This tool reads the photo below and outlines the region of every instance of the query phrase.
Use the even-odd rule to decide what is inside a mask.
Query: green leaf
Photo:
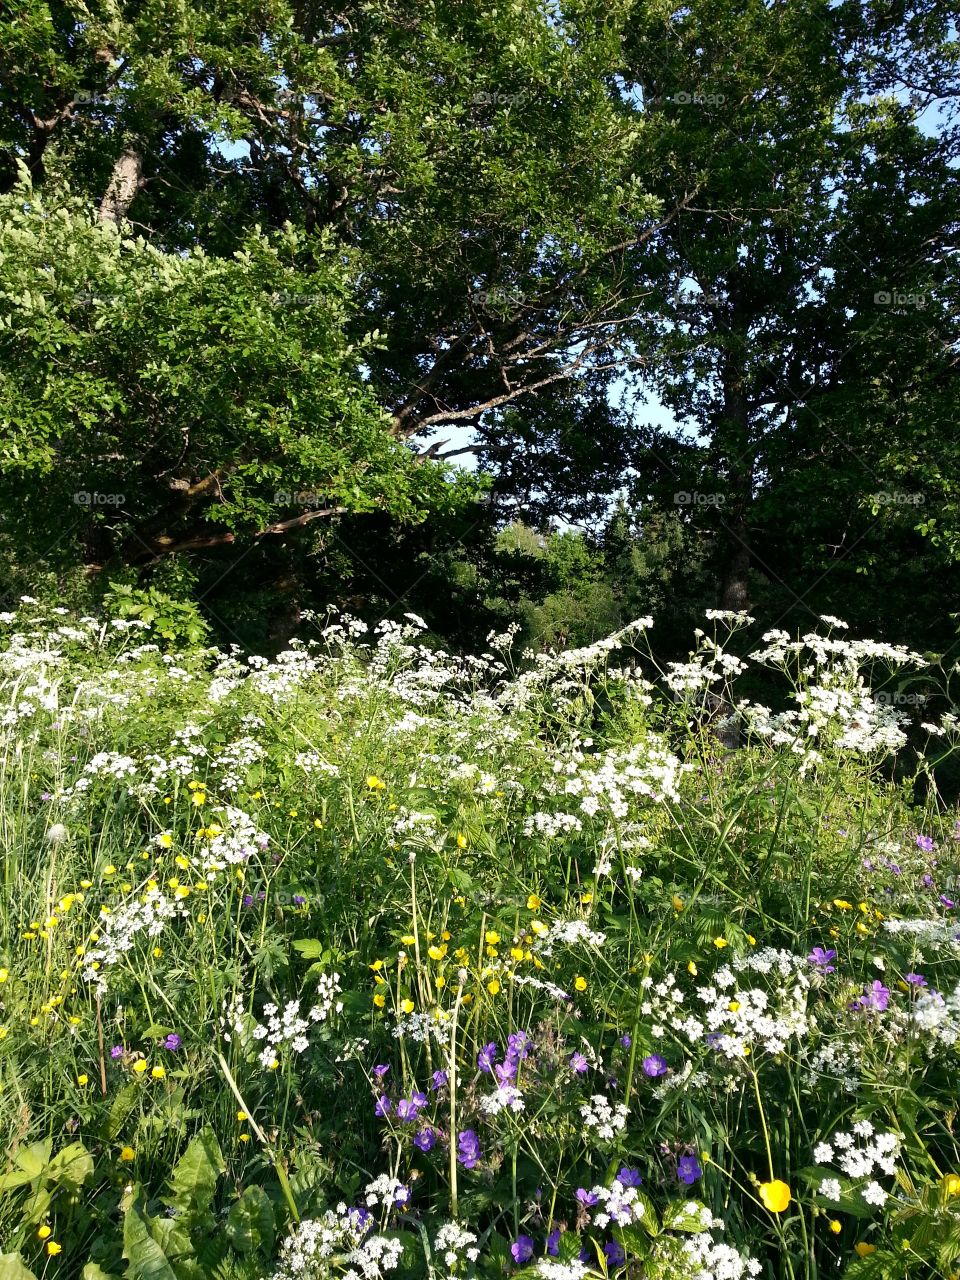
[[[244,1255],[258,1248],[267,1256],[271,1254],[274,1238],[274,1214],[272,1205],[262,1188],[258,1186],[248,1186],[238,1201],[233,1205],[227,1218],[226,1229],[227,1239],[233,1248]]]
[[[123,1256],[128,1262],[126,1273],[127,1280],[179,1280],[173,1264],[151,1232],[152,1223],[139,1198],[128,1209],[124,1217],[123,1232]]]
[[[0,1280],[36,1280],[35,1274],[24,1264],[20,1253],[5,1253],[0,1255]]]
[[[197,1223],[209,1214],[217,1181],[225,1169],[225,1162],[217,1139],[211,1127],[206,1127],[189,1144],[185,1153],[176,1166],[170,1180],[171,1197],[164,1202],[176,1209],[188,1222]]]

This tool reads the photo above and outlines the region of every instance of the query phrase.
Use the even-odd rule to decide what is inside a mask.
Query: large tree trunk
[[[748,515],[752,500],[754,473],[753,443],[751,439],[746,382],[745,336],[731,334],[724,364],[723,381],[723,403],[716,438],[718,463],[727,472],[728,502],[723,511],[723,525],[728,546],[721,584],[721,608],[736,611],[749,610],[749,574],[751,555]]]
[[[143,168],[142,155],[139,147],[132,141],[126,143],[123,150],[116,161],[106,190],[99,208],[99,217],[102,222],[117,225],[127,216],[130,205],[143,183]]]

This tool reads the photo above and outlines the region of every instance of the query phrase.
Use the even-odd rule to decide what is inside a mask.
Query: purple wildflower
[[[515,1062],[508,1060],[501,1064],[495,1065],[493,1070],[499,1085],[502,1086],[513,1081],[516,1077],[517,1069]]]
[[[940,895],[939,900],[942,904],[948,908],[953,908],[955,904],[954,900],[951,899],[944,895]]]
[[[572,1071],[577,1074],[584,1074],[588,1069],[589,1064],[585,1056],[579,1052],[575,1052],[570,1059],[569,1065]]]
[[[175,1052],[181,1047],[182,1043],[181,1037],[175,1033],[170,1033],[163,1042],[163,1047],[171,1052]]]
[[[114,1045],[110,1051],[110,1055],[113,1060],[119,1059],[123,1054],[124,1050],[122,1045]]]
[[[514,1260],[518,1265],[528,1261],[533,1256],[534,1242],[531,1237],[521,1234],[511,1246],[510,1252]]]
[[[624,1165],[619,1171],[616,1177],[616,1181],[624,1188],[631,1187],[637,1187],[641,1185],[642,1179],[638,1171]]]
[[[576,1198],[578,1202],[587,1207],[593,1206],[598,1203],[598,1195],[583,1188],[579,1188],[576,1192]]]
[[[306,899],[303,895],[295,894],[292,899],[294,906],[301,906],[306,903]]]
[[[651,1078],[656,1078],[665,1074],[669,1069],[667,1061],[660,1054],[651,1054],[644,1058],[642,1064],[642,1068],[645,1074]]]
[[[870,986],[865,988],[864,992],[858,999],[854,1001],[852,1007],[858,1007],[866,1009],[872,1009],[883,1012],[888,1006],[891,991],[878,980],[874,980]]]
[[[624,1264],[626,1256],[623,1248],[617,1241],[609,1241],[603,1247],[603,1251],[607,1259],[608,1265],[613,1268],[621,1267]]]
[[[921,850],[925,852],[932,852],[934,848],[934,843],[931,837],[923,835],[917,835],[916,840],[916,846]]]
[[[390,1071],[390,1064],[378,1064],[374,1066],[372,1074],[378,1080],[382,1080],[385,1075]]]
[[[385,1095],[381,1095],[376,1099],[375,1110],[375,1114],[379,1117],[385,1117],[390,1114],[392,1107],[390,1099]]]
[[[837,957],[837,951],[834,949],[826,949],[821,946],[815,946],[807,958],[808,962],[816,966],[819,971],[824,974],[832,973],[836,971],[835,967],[831,962]]]
[[[407,1099],[402,1099],[397,1103],[396,1113],[398,1118],[402,1121],[411,1122],[416,1120],[419,1110],[415,1102]]]
[[[559,1245],[561,1233],[561,1229],[557,1228],[548,1234],[546,1241],[546,1255],[556,1258],[559,1254]]]
[[[688,1154],[679,1158],[677,1169],[677,1176],[679,1180],[687,1185],[691,1185],[702,1176],[703,1170],[696,1157]]]
[[[906,982],[916,987],[925,987],[928,985],[928,981],[923,975],[915,973],[907,973],[905,977]]]
[[[436,1133],[433,1128],[427,1127],[417,1132],[413,1139],[414,1145],[420,1150],[424,1152],[428,1152],[432,1149],[436,1142]]]
[[[483,1047],[479,1053],[477,1059],[477,1063],[479,1070],[488,1073],[492,1071],[493,1065],[498,1053],[498,1048],[495,1042],[490,1042]]]
[[[438,1090],[444,1087],[448,1084],[448,1073],[442,1070],[438,1070],[433,1073],[431,1079],[431,1089]]]
[[[469,1129],[460,1132],[458,1136],[458,1160],[465,1168],[473,1169],[481,1157],[481,1151],[479,1141],[475,1131]]]
[[[630,1048],[632,1044],[632,1038],[627,1032],[621,1036],[619,1042],[622,1047],[626,1049]]]

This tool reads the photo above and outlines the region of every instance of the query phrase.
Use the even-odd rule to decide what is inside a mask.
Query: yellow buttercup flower
[[[126,1146],[121,1149],[120,1156],[120,1160],[124,1162],[132,1162],[135,1158],[135,1152],[133,1148],[129,1146]]]
[[[484,936],[484,939],[486,943],[492,946],[500,942],[501,938],[498,932],[491,930],[487,930]]]
[[[725,948],[728,944],[727,940],[722,937],[715,937],[713,941],[714,946],[719,949]]]
[[[862,1258],[868,1257],[877,1251],[876,1246],[868,1242],[861,1241],[854,1245],[854,1251]]]
[[[86,1086],[89,1082],[89,1078],[87,1074],[80,1074],[77,1078],[77,1084],[81,1086]]]
[[[952,1197],[960,1195],[960,1176],[951,1173],[944,1178],[944,1188],[948,1196]]]
[[[401,1001],[401,1009],[404,1014],[410,1014],[414,1012],[415,1008],[415,1002],[408,998]]]
[[[44,1224],[38,1228],[37,1235],[40,1240],[47,1240],[52,1234],[52,1228],[48,1225]]]
[[[468,847],[468,839],[466,835],[462,833],[458,833],[456,839],[457,848],[464,849]]]
[[[538,895],[532,893],[528,896],[527,903],[527,909],[533,912],[539,911],[542,906],[542,902]]]
[[[689,961],[687,967],[687,971],[693,976],[698,976],[698,969],[696,963],[693,961]]]
[[[842,1224],[838,1219],[834,1219],[829,1222],[829,1228],[832,1233],[839,1234],[842,1230]]]
[[[164,1066],[158,1065],[152,1068],[151,1074],[154,1079],[161,1080],[166,1078],[166,1072]]]
[[[852,904],[846,900],[840,899],[833,899],[833,906],[840,910],[846,911],[848,910],[852,910]]]
[[[671,899],[671,904],[676,912],[681,912],[684,908],[684,901],[679,895],[673,895]]]
[[[415,936],[411,934],[407,934],[402,936],[400,940],[403,945],[408,946],[413,946],[416,942]]]
[[[588,985],[586,979],[582,976],[578,975],[574,980],[574,987],[578,992],[582,992],[586,991]]]
[[[371,790],[382,790],[386,788],[385,782],[375,775],[371,774],[366,777],[366,785]]]
[[[786,1210],[792,1199],[791,1191],[787,1183],[777,1178],[768,1182],[760,1183],[758,1189],[760,1198],[765,1207],[772,1213],[780,1213]]]
[[[62,1246],[56,1242],[51,1240],[47,1242],[46,1249],[47,1254],[52,1257],[56,1256],[62,1252]]]
[[[5,968],[0,968],[0,984],[7,982],[9,978],[9,970]]]
[[[382,1009],[385,1007],[386,1000],[385,995],[377,993],[373,997],[373,1003],[375,1007]]]
[[[143,1074],[147,1069],[148,1064],[143,1058],[134,1063],[133,1067],[133,1071],[138,1074]]]
[[[487,985],[487,989],[490,994],[495,996],[501,991],[501,985],[498,979],[492,979]]]

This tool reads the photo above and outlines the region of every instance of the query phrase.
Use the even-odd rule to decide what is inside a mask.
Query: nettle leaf
[[[673,1230],[689,1232],[698,1232],[704,1230],[703,1217],[707,1209],[699,1200],[679,1200],[668,1205],[663,1214],[663,1228]]]

